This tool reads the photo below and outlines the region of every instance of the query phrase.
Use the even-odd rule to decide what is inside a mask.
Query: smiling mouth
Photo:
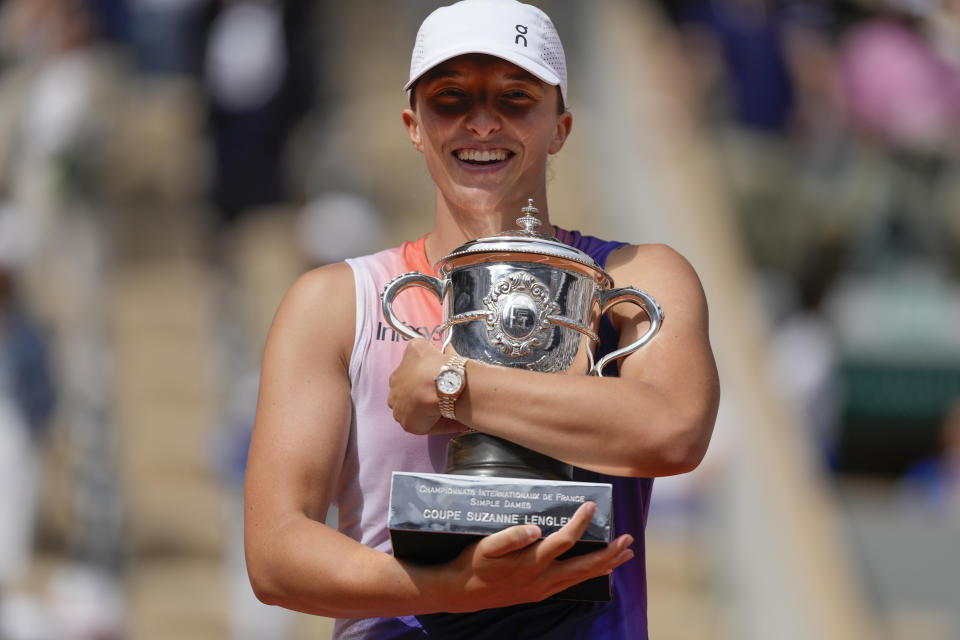
[[[453,152],[454,157],[461,161],[471,165],[484,166],[493,165],[507,160],[516,154],[508,150],[504,149],[481,150],[473,149],[461,149]]]

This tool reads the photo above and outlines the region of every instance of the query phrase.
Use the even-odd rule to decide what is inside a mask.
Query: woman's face
[[[445,199],[454,207],[482,211],[500,211],[544,192],[547,156],[561,149],[571,129],[572,118],[569,112],[560,113],[560,98],[558,89],[541,81],[514,64],[488,55],[471,54],[457,57],[434,68],[420,80],[415,89],[415,110],[405,109],[403,118],[413,143],[424,155],[433,180]]]

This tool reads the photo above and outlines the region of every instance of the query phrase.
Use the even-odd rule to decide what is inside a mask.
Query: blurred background
[[[255,407],[260,352],[276,305],[298,273],[420,236],[432,222],[432,183],[400,124],[409,56],[418,24],[438,3],[425,0],[0,0],[0,636],[3,640],[313,638],[329,635],[330,621],[259,605],[246,583],[241,546],[241,482]],[[960,3],[956,0],[540,0],[564,39],[575,133],[551,166],[551,217],[560,225],[629,241],[669,243],[691,260],[705,284],[724,398],[710,451],[694,474],[656,481],[647,535],[650,626],[656,639],[827,638],[960,639]]]

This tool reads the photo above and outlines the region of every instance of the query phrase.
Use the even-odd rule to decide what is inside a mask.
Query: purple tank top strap
[[[586,253],[598,263],[602,268],[606,268],[606,262],[610,254],[615,250],[627,244],[623,242],[603,240],[593,236],[585,235],[578,231],[569,231],[556,226],[557,239]]]

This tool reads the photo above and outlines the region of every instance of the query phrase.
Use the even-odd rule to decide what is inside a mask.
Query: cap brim
[[[554,86],[560,86],[560,79],[555,73],[545,66],[510,49],[493,47],[488,43],[479,44],[467,42],[441,52],[424,61],[421,65],[419,72],[404,85],[403,90],[407,90],[425,74],[432,69],[442,63],[461,55],[472,54],[487,54],[505,60],[527,71],[547,84]]]

